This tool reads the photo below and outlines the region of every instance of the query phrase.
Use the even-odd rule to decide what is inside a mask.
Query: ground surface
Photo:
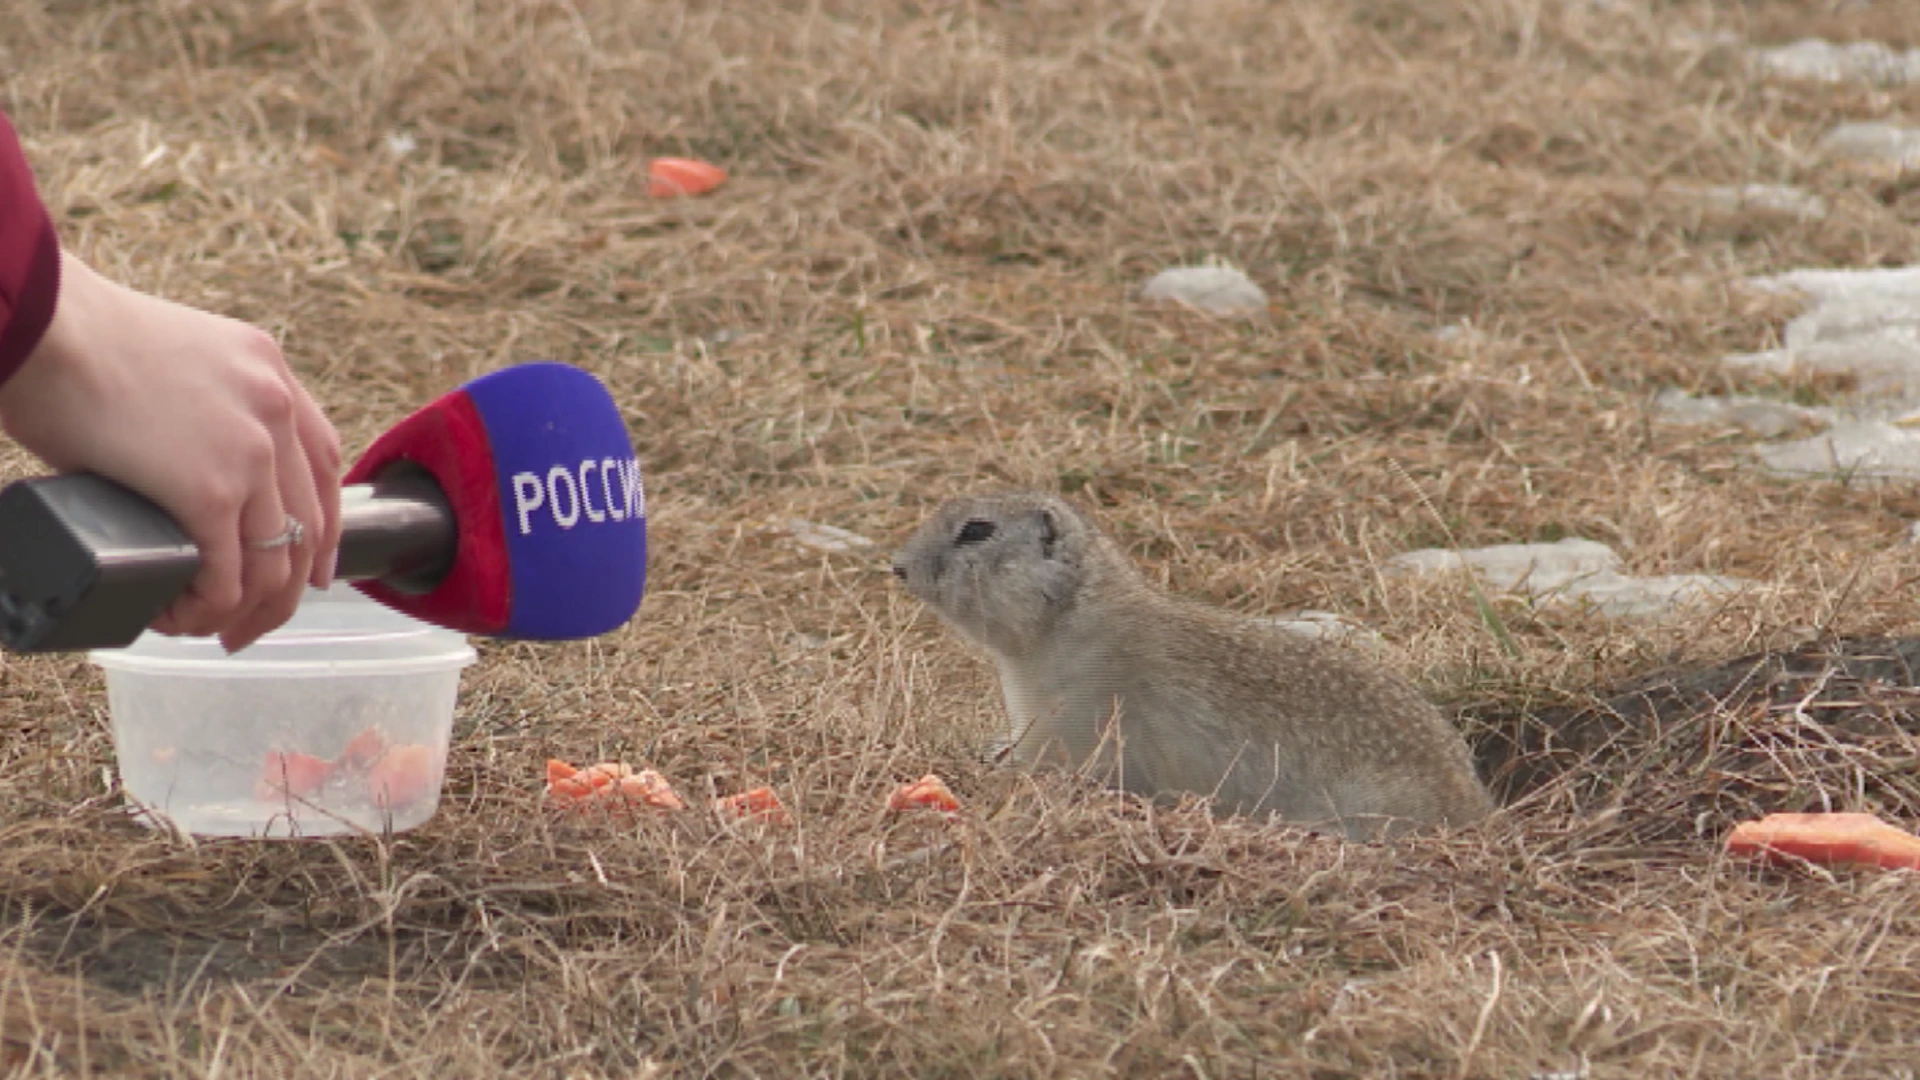
[[[0,1044],[24,1073],[183,1076],[1911,1077],[1920,1012],[1920,884],[1910,876],[1753,869],[1717,855],[1738,816],[1830,805],[1914,819],[1919,751],[1895,645],[1849,675],[1813,653],[1665,695],[1623,722],[1572,723],[1583,705],[1644,675],[1913,628],[1910,488],[1770,480],[1749,468],[1747,442],[1649,419],[1655,392],[1735,390],[1715,359],[1767,345],[1783,311],[1733,288],[1740,277],[1802,266],[1904,265],[1920,247],[1920,200],[1907,182],[1822,169],[1809,150],[1833,123],[1920,113],[1920,90],[1761,83],[1714,31],[1769,45],[1811,34],[1912,46],[1902,4],[1349,0],[999,3],[52,2],[0,26],[0,98],[22,129],[64,236],[127,281],[270,326],[337,419],[351,453],[428,396],[510,360],[559,357],[603,376],[630,417],[651,492],[650,594],[632,627],[588,645],[488,647],[465,685],[443,814],[417,833],[340,843],[184,846],[130,824],[114,791],[100,679],[80,658],[9,658],[0,685]],[[1061,777],[1009,777],[971,759],[997,720],[987,670],[890,586],[884,554],[941,496],[1000,481],[1053,486],[1096,506],[1139,559],[1173,587],[1245,612],[1334,609],[1380,631],[1500,768],[1548,722],[1613,737],[1597,759],[1535,754],[1500,782],[1528,798],[1489,830],[1377,848],[1123,804]],[[1557,539],[1572,534],[1614,544],[1636,573],[1726,573],[1764,586],[1703,610],[1638,624],[1499,601],[1485,618],[1460,583],[1386,577],[1380,562],[1412,547]],[[696,796],[772,783],[798,815],[791,830],[733,830],[700,813],[624,824],[555,821],[540,811],[537,777],[547,756],[650,763]],[[1273,298],[1266,320],[1228,322],[1138,305],[1129,294],[1160,267],[1214,257],[1244,268]],[[1825,220],[1710,209],[1683,186],[1794,182],[1831,200]],[[664,152],[719,161],[735,178],[714,197],[673,205],[645,198],[642,162]],[[886,818],[876,807],[889,785],[934,769],[969,806],[954,827]],[[780,523],[796,517],[874,537],[875,549],[838,554],[798,545]],[[1822,385],[1779,381],[1737,388],[1810,402]]]

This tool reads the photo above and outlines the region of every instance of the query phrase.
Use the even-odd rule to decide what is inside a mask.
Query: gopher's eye
[[[982,519],[972,519],[964,523],[955,538],[955,544],[961,545],[984,542],[992,537],[997,529],[993,522]]]

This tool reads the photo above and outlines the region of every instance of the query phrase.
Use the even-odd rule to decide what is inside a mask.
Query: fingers
[[[197,503],[175,511],[201,555],[201,567],[190,585],[153,626],[162,632],[201,636],[218,633],[257,602],[263,584],[283,582],[291,564],[284,548],[265,552],[249,549],[247,539],[267,539],[282,531],[286,517],[280,502],[272,442],[264,431],[255,430],[256,437],[242,440],[234,463],[241,471],[228,484],[217,485]]]
[[[242,560],[238,512],[216,516],[216,520],[228,522],[226,527],[214,525],[189,535],[200,553],[200,568],[188,588],[152,626],[159,633],[200,636],[214,633],[242,599]]]
[[[190,477],[194,483],[166,503],[201,552],[202,565],[191,586],[152,627],[163,633],[218,636],[227,652],[239,652],[292,617],[306,589],[332,583],[340,532],[340,446],[336,431],[286,363],[275,341],[257,328],[223,319],[214,323],[225,335],[224,365],[201,373],[188,402],[197,412],[198,460],[172,464],[162,483]]]
[[[252,508],[241,518],[244,549],[242,609],[221,632],[222,645],[231,653],[244,648],[291,617],[313,576],[319,539],[326,518],[316,486],[316,464],[311,461],[299,429],[297,388],[289,385],[288,408],[275,429],[272,481],[257,500],[257,518]],[[297,523],[298,541],[265,548],[261,543],[282,536]]]
[[[300,444],[309,468],[320,515],[308,521],[314,560],[308,581],[316,588],[326,589],[333,581],[342,526],[340,507],[341,473],[341,452],[338,433],[309,395],[295,383],[296,396],[294,418]]]

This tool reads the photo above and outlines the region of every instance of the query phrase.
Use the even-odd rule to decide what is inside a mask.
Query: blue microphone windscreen
[[[645,587],[646,535],[645,491],[636,454],[622,415],[603,384],[588,372],[561,363],[535,362],[505,368],[471,381],[458,391],[470,400],[484,430],[496,486],[507,563],[510,600],[501,636],[534,639],[568,639],[594,636],[624,625],[638,609]]]

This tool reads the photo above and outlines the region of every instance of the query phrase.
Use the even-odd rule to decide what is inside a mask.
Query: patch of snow
[[[1287,631],[1354,644],[1381,645],[1385,641],[1379,634],[1336,613],[1313,610],[1302,610],[1282,615],[1261,617],[1257,620]]]
[[[1521,594],[1534,601],[1589,607],[1605,615],[1618,618],[1642,618],[1666,612],[1693,601],[1736,591],[1749,583],[1715,575],[1672,575],[1641,578],[1626,574],[1620,556],[1604,543],[1580,538],[1569,538],[1553,543],[1497,545],[1458,552],[1446,549],[1426,549],[1402,553],[1388,560],[1389,571],[1431,574],[1469,569],[1495,591]]]
[[[1659,615],[1685,605],[1735,593],[1751,583],[1724,576],[1693,574],[1641,577],[1607,574],[1580,581],[1555,598],[1591,606],[1600,613],[1614,618],[1635,619]]]
[[[873,547],[875,543],[870,539],[839,527],[798,519],[790,519],[784,523],[785,530],[796,540],[804,546],[832,553],[854,553]]]
[[[1756,447],[1756,454],[1766,467],[1778,473],[1864,480],[1920,480],[1920,432],[1888,422],[1855,420],[1842,422],[1817,435],[1792,442]]]
[[[1808,220],[1818,220],[1829,214],[1829,204],[1822,197],[1788,185],[1756,184],[1720,186],[1697,189],[1696,194],[1714,207],[1730,212],[1757,211]]]
[[[1696,397],[1675,388],[1659,393],[1654,402],[1655,410],[1667,421],[1680,424],[1733,426],[1764,438],[1776,438],[1806,429],[1824,427],[1834,421],[1832,410],[1802,406],[1750,396]]]
[[[1851,122],[1838,125],[1823,137],[1818,148],[1822,156],[1840,161],[1901,171],[1920,168],[1920,130],[1881,122]]]
[[[1742,46],[1746,43],[1738,33],[1729,29],[1721,29],[1706,31],[1682,28],[1669,34],[1666,39],[1669,46],[1678,49],[1689,49],[1705,51]]]
[[[1764,292],[1799,294],[1811,302],[1809,308],[1786,324],[1783,348],[1727,357],[1722,363],[1733,368],[1780,373],[1821,373],[1853,376],[1861,400],[1855,411],[1864,416],[1920,400],[1920,266],[1903,268],[1848,270],[1801,270],[1749,280],[1748,286]]]
[[[1487,342],[1487,335],[1478,327],[1463,319],[1462,321],[1441,326],[1432,331],[1432,337],[1437,343],[1467,352],[1482,346]]]
[[[1752,57],[1754,65],[1762,74],[1782,79],[1832,84],[1856,82],[1885,87],[1898,86],[1920,80],[1920,49],[1897,51],[1880,42],[1862,41],[1839,44],[1816,38],[1805,38],[1783,46],[1756,50]]]
[[[1141,288],[1139,298],[1146,301],[1173,301],[1218,315],[1238,315],[1264,311],[1268,301],[1264,291],[1238,269],[1222,266],[1171,267],[1158,273]]]
[[[1528,592],[1542,593],[1563,587],[1576,580],[1600,573],[1618,572],[1624,565],[1617,553],[1601,542],[1569,537],[1553,543],[1503,544],[1456,552],[1450,549],[1424,549],[1397,554],[1386,563],[1390,570],[1432,573],[1471,568],[1490,586],[1501,591],[1514,591],[1524,586]]]

